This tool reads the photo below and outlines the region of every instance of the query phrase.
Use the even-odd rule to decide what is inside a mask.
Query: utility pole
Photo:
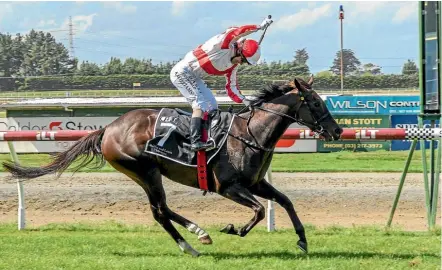
[[[340,56],[341,64],[341,94],[343,94],[343,90],[344,84],[343,80],[344,78],[343,59],[343,24],[344,14],[343,5],[340,5],[339,15],[341,31],[340,30],[341,42],[341,52]]]
[[[73,29],[72,18],[70,15],[69,20],[69,43],[70,53],[71,59],[74,59],[75,55],[74,56],[74,52],[73,35],[74,37]]]

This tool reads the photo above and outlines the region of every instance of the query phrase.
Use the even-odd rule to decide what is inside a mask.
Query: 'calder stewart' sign
[[[103,128],[118,117],[71,117],[73,118],[62,117],[56,118],[58,117],[50,118],[45,117],[27,118],[12,118],[4,119],[0,120],[0,131],[12,131],[39,130],[97,130]]]
[[[26,141],[13,143],[18,154],[19,153],[33,153],[38,152],[43,153],[60,152],[66,150],[76,142],[74,141],[54,141],[54,132],[50,131],[73,131],[77,130],[82,131],[88,131],[97,130],[103,128],[118,117],[11,117],[9,118],[0,118],[0,139],[4,130],[4,132],[13,131],[35,131],[39,130],[43,131],[36,135],[36,141]],[[0,143],[0,152],[8,154],[9,150],[7,143]]]

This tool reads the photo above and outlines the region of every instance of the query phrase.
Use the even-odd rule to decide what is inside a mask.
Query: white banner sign
[[[32,118],[28,117],[15,117],[13,118],[0,118],[0,131],[37,130],[96,130],[104,127],[119,117],[39,117]],[[63,152],[76,142],[70,141],[53,141],[49,142],[39,141],[34,142],[13,142],[17,153],[42,153]],[[0,142],[0,153],[8,153],[9,149],[6,142]]]

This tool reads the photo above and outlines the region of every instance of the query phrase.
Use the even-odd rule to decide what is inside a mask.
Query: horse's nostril
[[[335,131],[336,134],[342,134],[343,130],[342,128],[336,128]]]

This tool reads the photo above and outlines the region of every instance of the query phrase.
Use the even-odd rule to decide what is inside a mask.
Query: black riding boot
[[[191,120],[191,151],[197,151],[204,150],[210,147],[211,145],[201,141],[202,137],[202,118],[194,117],[192,117]]]

